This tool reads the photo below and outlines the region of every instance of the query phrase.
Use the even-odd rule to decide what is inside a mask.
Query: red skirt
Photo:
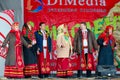
[[[72,76],[73,74],[73,73],[70,68],[71,66],[71,62],[70,64],[69,58],[58,58],[57,61],[57,76],[59,77],[68,76]]]
[[[24,74],[29,76],[34,75],[38,75],[39,73],[37,64],[33,64],[25,66],[24,70]]]
[[[15,66],[5,66],[5,70],[4,75],[5,77],[14,78],[23,78],[24,77],[23,68],[18,68]]]
[[[49,52],[47,52],[46,59],[44,59],[44,55],[42,51],[38,56],[38,63],[39,73],[42,74],[50,74],[50,70],[51,72],[50,67],[50,57]]]

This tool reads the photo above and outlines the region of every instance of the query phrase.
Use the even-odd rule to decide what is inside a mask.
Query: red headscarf
[[[12,26],[17,25],[19,25],[19,22],[14,22],[12,25]]]
[[[113,32],[114,28],[114,27],[109,25],[108,27],[107,25],[105,31],[97,38],[100,39],[101,38],[108,44],[111,39],[112,44],[111,42],[111,45],[113,48],[115,44],[115,39],[113,35],[114,34],[109,35],[109,31],[111,28]]]
[[[112,29],[113,32],[114,28],[114,27],[110,25],[108,26],[106,26],[105,32],[108,33],[110,28],[111,29]]]

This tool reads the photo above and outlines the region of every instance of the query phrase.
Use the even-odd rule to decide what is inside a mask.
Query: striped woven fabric
[[[38,75],[39,73],[37,64],[31,64],[33,65],[29,65],[25,66],[24,70],[24,74],[27,75]]]
[[[16,78],[23,78],[24,76],[23,69],[20,69],[15,66],[5,66],[5,70],[4,75],[5,77]]]

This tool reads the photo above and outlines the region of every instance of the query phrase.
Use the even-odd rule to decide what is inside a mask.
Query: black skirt
[[[23,45],[23,53],[24,61],[25,65],[33,64],[37,64],[37,55],[36,57],[37,53],[37,45],[36,44],[32,46],[33,47],[27,48],[27,47]],[[32,42],[26,37],[23,38],[30,44]]]

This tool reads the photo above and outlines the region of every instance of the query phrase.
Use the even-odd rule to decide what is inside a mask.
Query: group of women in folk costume
[[[49,76],[51,71],[50,66],[50,54],[52,51],[52,42],[51,38],[49,34],[45,29],[46,24],[45,22],[41,22],[39,25],[39,29],[35,32],[33,29],[34,26],[32,22],[30,20],[23,25],[22,32],[19,29],[19,23],[17,22],[15,22],[12,24],[12,28],[6,37],[2,45],[3,49],[8,43],[8,50],[5,63],[5,76],[9,78],[21,78],[26,77],[37,76],[44,78]],[[91,71],[93,67],[93,50],[96,54],[98,53],[98,65],[113,65],[113,56],[114,51],[116,48],[116,41],[113,35],[113,30],[115,29],[111,26],[107,26],[104,32],[100,34],[100,35],[96,41],[96,39],[92,31],[90,31],[87,27],[85,22],[81,22],[80,25],[80,27],[76,33],[74,39],[74,43],[72,44],[70,36],[67,29],[67,25],[63,24],[59,26],[57,30],[58,32],[56,43],[57,63],[57,77],[65,77],[72,76],[73,74],[73,72],[71,68],[70,57],[74,52],[78,54],[79,60],[78,59],[79,68],[77,76],[80,77],[81,74],[82,76],[82,71],[85,70],[87,70],[87,77],[90,77],[91,75]],[[98,46],[100,46],[99,51],[99,53],[98,50]],[[73,44],[73,48],[72,46]]]

